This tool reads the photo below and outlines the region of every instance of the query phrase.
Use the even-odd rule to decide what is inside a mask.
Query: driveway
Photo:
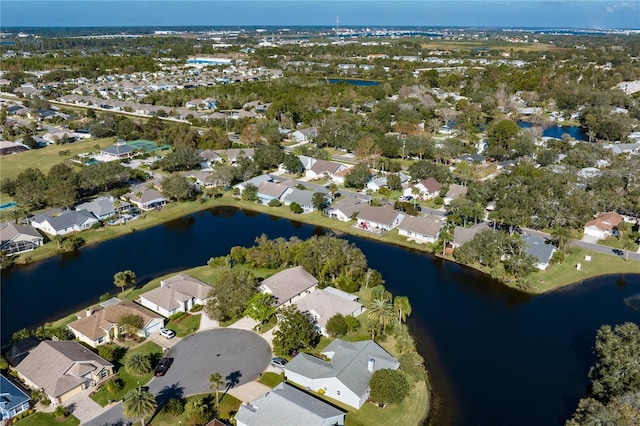
[[[209,388],[209,377],[211,373],[220,372],[225,382],[221,390],[237,388],[240,395],[248,389],[244,385],[255,380],[267,368],[272,356],[271,349],[264,339],[251,331],[224,328],[198,332],[177,342],[172,348],[168,350],[165,356],[174,358],[174,362],[164,377],[155,377],[148,385],[150,392],[155,395],[159,406],[171,398],[179,398],[195,394],[212,392]],[[126,424],[122,414],[122,404],[118,403],[84,424],[96,426]]]

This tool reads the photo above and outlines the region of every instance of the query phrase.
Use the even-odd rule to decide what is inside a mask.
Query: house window
[[[103,337],[101,337],[97,340],[97,344],[99,345],[104,343],[104,341]]]
[[[100,372],[99,376],[101,380],[105,379],[108,375],[108,373],[106,369],[104,369]]]
[[[326,385],[324,385],[323,388],[326,392],[328,389]]]
[[[336,393],[339,397],[341,394],[340,390],[337,390]]]

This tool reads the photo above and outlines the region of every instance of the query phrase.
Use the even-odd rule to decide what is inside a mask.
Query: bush
[[[406,396],[409,392],[409,383],[404,373],[398,370],[382,369],[374,372],[370,380],[370,400],[375,403],[380,405],[384,405],[388,403],[400,403]]]
[[[273,199],[269,201],[268,206],[271,207],[280,207],[282,204],[279,200],[275,199]]]
[[[426,376],[426,370],[424,366],[424,360],[421,355],[416,352],[408,352],[401,355],[398,359],[401,369],[411,377],[415,380],[424,380]]]
[[[342,314],[338,313],[333,316],[327,321],[326,328],[327,333],[332,337],[337,337],[342,336],[346,334],[348,330],[348,327],[345,318]]]
[[[298,214],[302,213],[304,211],[301,206],[297,203],[296,202],[292,202],[289,207],[290,207],[290,210],[295,213]]]
[[[203,310],[205,306],[197,304],[191,308],[190,312],[199,312]]]
[[[171,398],[167,402],[163,409],[166,414],[170,416],[177,416],[183,413],[185,407],[185,403],[183,399]]]
[[[109,394],[115,394],[121,390],[122,390],[123,386],[123,384],[122,380],[116,378],[108,381],[104,386],[106,390]]]
[[[350,315],[344,317],[347,328],[349,332],[355,331],[360,328],[361,325],[359,320],[355,317],[354,317]]]
[[[113,343],[108,343],[103,345],[98,346],[97,350],[99,356],[107,360],[108,361],[112,362],[121,358],[124,354],[125,349]]]
[[[171,315],[169,318],[170,321],[177,321],[181,319],[188,314],[185,312],[178,312],[178,313]]]

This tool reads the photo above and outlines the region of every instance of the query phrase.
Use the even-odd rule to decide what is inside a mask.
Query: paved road
[[[178,398],[194,394],[210,392],[208,379],[211,373],[220,372],[225,381],[224,388],[238,386],[253,381],[263,372],[268,365],[272,356],[270,347],[264,339],[250,331],[234,329],[216,329],[197,333],[182,340],[167,352],[166,356],[174,358],[174,362],[164,377],[154,378],[148,385],[149,391],[155,395],[159,406],[171,398]],[[122,404],[120,403],[85,424],[94,426],[113,425],[122,425],[127,424],[122,412]]]

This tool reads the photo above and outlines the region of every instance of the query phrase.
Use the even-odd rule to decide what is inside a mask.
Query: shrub
[[[302,213],[304,211],[301,206],[297,203],[296,202],[292,202],[289,207],[290,207],[290,210],[295,213],[298,214]]]
[[[170,416],[178,416],[184,412],[185,404],[184,400],[175,398],[170,398],[167,402],[163,409],[166,414]]]
[[[181,319],[188,314],[185,312],[178,312],[178,313],[171,315],[169,318],[170,321],[177,321]]]
[[[108,343],[103,345],[98,346],[98,355],[103,358],[107,360],[112,362],[121,358],[125,349],[113,343]]]
[[[398,370],[382,369],[374,372],[370,380],[370,400],[375,403],[380,405],[384,405],[388,403],[400,403],[406,396],[409,392],[409,383],[404,373]]]
[[[123,384],[121,380],[116,378],[117,379],[112,379],[110,380],[104,385],[107,392],[111,394],[115,394],[121,390],[122,390],[123,386]]]
[[[359,320],[355,317],[354,317],[350,315],[344,317],[347,328],[350,332],[354,331],[360,328],[361,325]]]
[[[203,310],[204,306],[202,305],[197,304],[193,306],[190,311],[193,312],[199,312]]]
[[[149,357],[146,355],[138,353],[134,353],[127,358],[125,367],[127,371],[131,374],[140,376],[148,373],[151,369],[151,363]]]
[[[328,320],[326,325],[326,329],[330,336],[337,337],[345,335],[348,331],[348,327],[346,323],[345,318],[342,314],[338,313],[333,316]]]
[[[269,201],[268,206],[271,207],[280,207],[282,204],[279,200],[275,199],[273,199]]]
[[[400,366],[402,370],[415,380],[421,380],[425,379],[426,371],[424,365],[424,360],[421,355],[416,352],[407,352],[399,356],[398,361],[400,362]]]

